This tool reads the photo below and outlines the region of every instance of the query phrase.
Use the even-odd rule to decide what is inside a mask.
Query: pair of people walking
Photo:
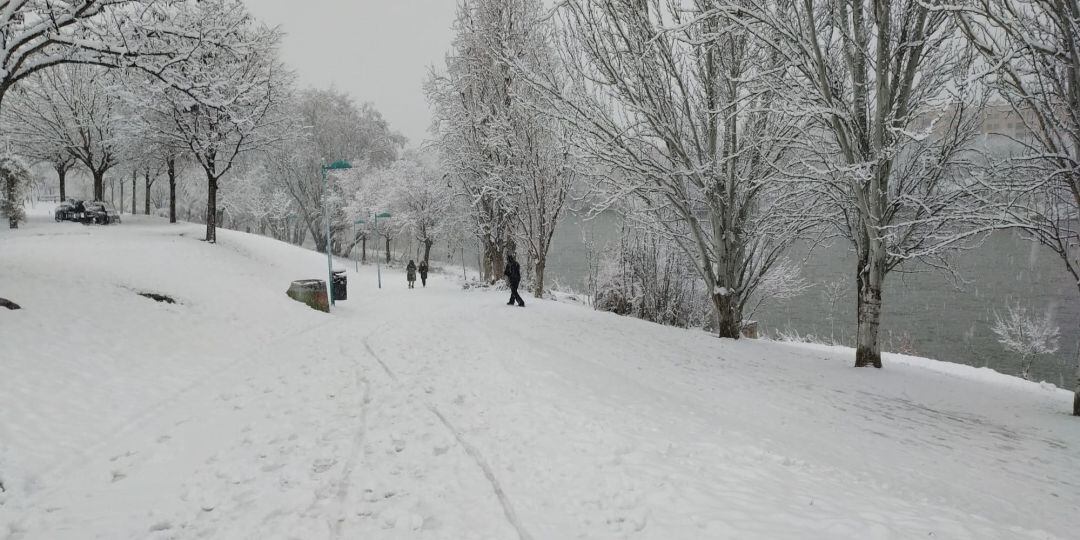
[[[428,275],[428,271],[429,269],[426,261],[421,261],[419,268],[412,259],[410,260],[406,268],[407,274],[408,288],[412,289],[415,288],[415,283],[418,272],[422,283],[422,286],[426,288],[426,282]]]
[[[521,276],[520,265],[512,255],[508,255],[504,271],[504,275],[506,278],[511,291],[511,296],[506,305],[514,305],[516,302],[519,307],[525,307],[525,302],[518,292]],[[406,268],[408,288],[412,289],[415,288],[415,283],[418,273],[423,287],[426,287],[426,282],[428,275],[428,264],[423,260],[418,267],[413,260],[410,260]]]

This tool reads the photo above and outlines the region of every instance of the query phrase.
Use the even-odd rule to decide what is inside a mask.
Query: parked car
[[[121,223],[121,219],[118,212],[105,202],[98,201],[84,203],[84,210],[81,216],[81,222],[85,224],[102,224],[106,225],[116,223]]]
[[[77,208],[77,202],[73,199],[69,199],[57,206],[54,212],[54,217],[56,222],[67,221],[78,221],[79,219]]]

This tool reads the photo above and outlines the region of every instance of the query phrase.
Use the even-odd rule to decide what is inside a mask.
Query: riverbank
[[[257,236],[221,230],[217,246],[199,241],[200,226],[127,216],[122,226],[95,227],[34,221],[18,231],[0,231],[0,294],[22,304],[23,310],[0,312],[4,392],[0,396],[0,535],[10,538],[195,537],[326,538],[699,538],[1070,538],[1080,477],[1080,424],[1067,414],[1072,396],[1064,391],[970,368],[935,370],[933,361],[886,357],[886,370],[851,369],[848,351],[753,340],[729,341],[551,301],[532,300],[526,308],[507,307],[501,291],[463,291],[457,280],[439,274],[426,289],[408,290],[401,275],[386,277],[378,290],[373,267],[349,268],[349,299],[323,315],[285,297],[288,281],[325,272],[325,256]],[[177,304],[162,304],[138,295],[148,291],[170,295]]]

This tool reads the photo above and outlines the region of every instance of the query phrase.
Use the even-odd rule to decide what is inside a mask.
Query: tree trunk
[[[368,239],[364,235],[361,239],[362,248],[361,251],[361,260],[362,264],[366,264],[366,240]]]
[[[137,193],[136,195],[137,171],[133,171],[132,177],[131,208],[131,214],[134,215],[137,213]]]
[[[144,214],[148,216],[150,215],[150,196],[151,181],[149,171],[144,172]]]
[[[429,264],[431,248],[432,248],[434,242],[430,239],[424,239],[424,249],[423,260],[424,264],[430,266]]]
[[[391,239],[388,235],[385,238],[385,252],[386,262],[388,265],[391,261]]]
[[[484,278],[489,284],[494,284],[504,277],[505,261],[506,250],[500,248],[492,242],[486,238],[483,240],[484,256],[483,266]]]
[[[15,177],[10,177],[6,179],[0,177],[3,182],[6,192],[7,208],[3,209],[8,213],[9,227],[11,229],[18,229],[18,221],[16,214],[15,205],[23,203],[20,201],[15,201]]]
[[[104,171],[92,171],[93,181],[93,192],[95,201],[104,201]]]
[[[176,200],[176,181],[175,160],[170,158],[167,162],[169,185],[169,217],[170,223],[177,223]]]
[[[1080,417],[1080,365],[1078,365],[1076,377],[1076,383],[1074,389],[1073,415]]]
[[[533,267],[534,271],[534,296],[537,298],[543,298],[546,261],[540,258],[537,258],[534,263]]]
[[[206,234],[205,241],[212,243],[216,243],[216,231],[217,213],[216,204],[218,185],[218,179],[208,173],[208,200],[206,214]]]
[[[735,295],[729,292],[728,294],[712,294],[713,305],[716,312],[717,322],[717,335],[722,338],[739,339],[741,336],[741,312],[735,304]]]
[[[66,179],[67,167],[57,167],[56,170],[58,175],[59,185],[59,191],[60,201],[62,202],[67,199],[66,194]]]
[[[867,252],[860,255],[859,268],[857,279],[858,294],[857,301],[857,334],[856,367],[882,367],[879,337],[885,264],[885,254],[881,239],[869,239],[872,246]]]
[[[1077,365],[1076,378],[1074,392],[1073,415],[1076,416],[1080,416],[1080,348],[1078,348],[1077,357]]]

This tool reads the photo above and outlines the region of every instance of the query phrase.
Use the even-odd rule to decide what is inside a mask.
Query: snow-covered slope
[[[0,315],[0,538],[724,538],[1074,538],[1080,507],[1080,422],[1068,415],[1069,393],[985,371],[920,359],[889,357],[884,371],[851,369],[850,351],[745,340],[732,342],[563,304],[533,300],[526,309],[507,307],[502,293],[461,290],[454,278],[435,275],[426,289],[407,290],[399,270],[386,273],[379,291],[373,267],[349,273],[349,299],[327,316],[286,298],[288,281],[324,274],[325,257],[260,237],[220,230],[218,246],[204,244],[198,227],[128,217],[121,227],[93,227],[36,220],[17,231],[0,231],[0,294],[25,308]],[[173,295],[180,304],[160,304],[136,294],[149,291]]]

